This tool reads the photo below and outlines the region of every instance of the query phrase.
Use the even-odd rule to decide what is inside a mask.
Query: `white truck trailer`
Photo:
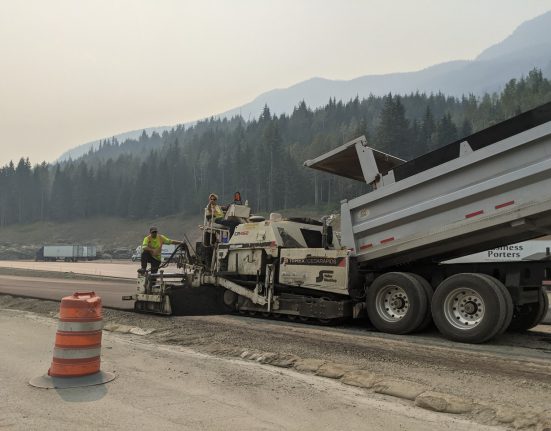
[[[304,219],[284,219],[274,213],[269,220],[251,217],[238,226],[229,241],[212,242],[213,234],[224,237],[223,226],[204,225],[203,230],[211,240],[198,243],[195,257],[186,249],[179,259],[183,273],[146,275],[138,278],[138,291],[135,297],[137,310],[170,314],[178,305],[178,292],[180,288],[213,285],[224,289],[223,302],[231,309],[242,312],[284,315],[289,318],[314,319],[325,321],[367,315],[375,327],[384,332],[403,334],[422,330],[433,320],[440,332],[449,339],[465,342],[484,342],[509,329],[527,329],[536,325],[547,311],[548,302],[541,283],[551,277],[551,261],[547,258],[534,262],[493,262],[442,264],[443,261],[541,236],[551,232],[551,102],[408,162],[369,147],[365,138],[361,137],[305,163],[308,167],[371,184],[371,192],[341,203],[341,234],[334,233],[328,224]]]
[[[97,253],[96,246],[92,245],[45,245],[38,250],[36,256],[36,260],[53,261],[62,260],[68,262],[75,262],[81,260],[92,260],[96,258]]]

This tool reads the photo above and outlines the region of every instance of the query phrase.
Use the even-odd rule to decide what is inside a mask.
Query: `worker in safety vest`
[[[157,273],[159,267],[162,259],[162,244],[181,244],[183,241],[172,240],[163,235],[158,234],[158,227],[152,226],[149,230],[149,235],[145,237],[142,244],[141,267],[138,271],[141,274],[145,273],[149,262],[151,266],[151,273]]]
[[[209,201],[206,208],[207,216],[208,221],[212,218],[216,220],[217,219],[223,219],[224,215],[224,213],[221,207],[217,204],[218,197],[215,193],[211,193],[209,196]]]
[[[214,193],[209,194],[209,202],[206,208],[206,216],[207,220],[212,220],[216,223],[224,226],[228,228],[231,236],[233,236],[234,231],[237,225],[241,223],[238,221],[225,219],[224,211],[227,211],[228,206],[224,206],[222,207],[217,204],[218,196]],[[241,204],[241,196],[238,191],[234,196],[234,204]]]

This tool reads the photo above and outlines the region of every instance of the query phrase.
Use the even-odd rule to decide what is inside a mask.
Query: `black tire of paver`
[[[440,332],[447,338],[453,341],[468,343],[483,343],[495,336],[501,328],[507,316],[507,306],[505,297],[500,288],[481,274],[473,273],[460,273],[445,279],[436,289],[433,296],[431,305],[433,320]],[[447,302],[452,301],[456,291],[459,296],[463,290],[468,294],[469,290],[473,292],[482,300],[484,307],[484,313],[482,319],[476,326],[463,326],[459,329],[459,323],[450,323],[451,316],[446,316],[445,308],[448,306]]]
[[[525,305],[525,307],[530,307],[529,312],[515,315],[509,326],[508,330],[511,331],[519,332],[528,330],[538,325],[544,317],[547,312],[549,305],[547,294],[543,288],[540,288],[539,293],[539,301],[537,305]]]
[[[366,308],[368,316],[371,322],[379,331],[388,333],[399,334],[405,334],[413,332],[418,328],[424,320],[430,304],[422,284],[414,277],[408,273],[392,272],[381,275],[371,284],[367,290],[366,299]],[[381,295],[385,292],[390,292],[394,289],[402,295],[405,294],[407,302],[407,309],[402,317],[392,321],[388,320],[394,318],[389,315],[385,316],[382,311],[377,309],[377,300],[384,301]],[[383,301],[380,305],[382,308]]]
[[[238,299],[238,295],[235,293],[231,291],[225,289],[221,292],[223,308],[226,313],[232,313],[236,311],[237,307]]]
[[[544,319],[548,312],[549,306],[549,298],[547,292],[543,287],[542,289],[543,301],[543,305],[541,311],[540,319],[538,321],[536,325],[542,322],[543,318]]]
[[[430,283],[423,277],[417,274],[413,273],[408,273],[412,276],[417,279],[424,289],[427,296],[428,305],[426,314],[424,319],[421,323],[419,327],[414,332],[421,332],[425,330],[432,322],[432,314],[430,305],[432,300],[432,298],[434,291]]]
[[[499,280],[494,277],[487,274],[482,274],[481,272],[480,276],[481,275],[489,280],[495,284],[502,292],[504,296],[506,303],[507,313],[501,328],[499,330],[496,335],[500,335],[504,333],[508,328],[512,320],[513,315],[514,311],[514,306],[511,295],[503,283]]]
[[[536,325],[539,325],[546,315],[549,310],[549,297],[546,290],[542,288],[541,290],[543,295],[543,306],[541,311],[541,315]]]

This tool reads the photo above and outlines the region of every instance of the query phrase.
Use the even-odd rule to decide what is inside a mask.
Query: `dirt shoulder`
[[[413,403],[379,394],[368,394],[361,388],[342,384],[338,381],[279,367],[268,366],[261,363],[202,354],[179,346],[160,345],[145,337],[109,332],[103,333],[101,367],[104,372],[113,372],[116,378],[105,385],[53,390],[37,389],[24,382],[45,374],[52,356],[52,343],[56,329],[56,320],[34,314],[5,309],[0,311],[0,344],[5,347],[0,353],[2,364],[0,371],[2,402],[0,406],[0,427],[12,430],[39,430],[77,429],[83,431],[103,429],[131,430],[142,429],[156,429],[180,431],[211,430],[237,431],[248,430],[278,430],[315,431],[343,429],[354,431],[369,429],[393,431],[405,430],[422,431],[429,429],[463,431],[488,431],[492,428],[477,424],[460,415],[444,415],[416,407]],[[84,407],[75,414],[75,406]]]
[[[238,358],[298,369],[302,372],[313,373],[321,376],[342,379],[351,372],[358,373],[365,389],[390,394],[397,391],[403,396],[418,397],[417,391],[424,393],[446,394],[469,402],[471,407],[465,414],[481,423],[506,425],[519,429],[534,429],[548,408],[551,391],[551,334],[537,330],[524,335],[506,335],[489,344],[480,346],[463,345],[446,341],[434,333],[405,337],[372,332],[366,327],[322,327],[277,320],[270,320],[241,316],[216,314],[218,310],[212,309],[210,315],[167,317],[139,314],[105,309],[104,316],[106,330],[139,333],[154,343],[186,346],[196,351],[212,355]],[[37,300],[0,296],[0,308],[26,310],[52,316],[57,314],[57,303]],[[437,399],[436,408],[456,408],[457,404],[443,403],[442,397],[429,395],[429,400]],[[189,298],[190,309],[198,310],[194,301],[204,301],[204,298]]]

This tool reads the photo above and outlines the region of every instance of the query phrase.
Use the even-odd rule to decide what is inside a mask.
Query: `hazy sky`
[[[0,0],[0,165],[26,156],[34,163],[53,160],[66,150],[86,142],[145,127],[177,124],[216,114],[248,102],[264,91],[286,87],[315,76],[333,79],[349,79],[367,74],[417,70],[436,63],[454,59],[472,59],[484,49],[508,36],[521,23],[551,9],[551,0],[344,0],[337,1],[265,0],[190,1],[182,0],[36,0]]]

